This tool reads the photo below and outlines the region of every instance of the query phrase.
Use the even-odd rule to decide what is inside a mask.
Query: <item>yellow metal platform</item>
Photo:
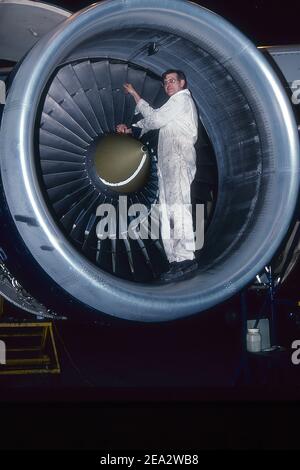
[[[2,361],[0,361],[0,375],[33,374],[42,374],[47,373],[56,374],[60,373],[60,367],[52,327],[52,323],[48,322],[26,323],[0,323],[0,337]],[[5,354],[5,361],[2,360]]]

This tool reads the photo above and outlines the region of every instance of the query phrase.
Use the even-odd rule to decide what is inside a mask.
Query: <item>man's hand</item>
[[[126,92],[132,96],[133,96],[134,100],[135,100],[136,104],[140,101],[141,97],[140,96],[135,89],[130,83],[125,83],[123,86]]]
[[[136,92],[136,91],[133,86],[129,83],[125,83],[123,86],[126,92],[133,96]]]
[[[117,125],[116,129],[118,134],[131,134],[132,132],[131,128],[129,128],[124,124],[120,124],[118,125]]]

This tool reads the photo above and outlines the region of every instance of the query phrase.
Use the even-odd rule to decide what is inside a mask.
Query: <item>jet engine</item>
[[[289,98],[278,75],[263,54],[239,31],[224,19],[208,10],[190,2],[179,0],[110,0],[93,5],[66,19],[42,37],[18,64],[8,80],[8,93],[2,118],[0,145],[2,189],[1,194],[1,254],[6,268],[26,290],[49,308],[68,316],[109,314],[123,319],[146,322],[167,321],[202,312],[224,301],[244,288],[271,262],[284,240],[292,223],[298,196],[299,178],[299,148],[297,127]],[[126,234],[121,237],[102,239],[97,230],[103,217],[98,208],[109,203],[119,216],[121,200],[131,205],[142,203],[147,209],[143,220],[148,220],[158,197],[156,168],[157,160],[157,134],[153,132],[140,137],[121,137],[116,135],[116,125],[126,123],[129,127],[134,121],[134,102],[123,90],[123,82],[130,82],[153,107],[160,107],[166,100],[160,78],[165,69],[183,69],[198,110],[200,123],[207,136],[207,144],[198,145],[198,171],[194,189],[196,199],[212,206],[206,221],[204,244],[197,254],[199,269],[188,278],[169,283],[160,282],[156,278],[167,265],[161,240],[142,237],[133,239]],[[202,188],[207,188],[208,197],[201,196]],[[123,222],[117,217],[116,232]],[[125,225],[132,221],[129,213]],[[208,150],[211,144],[213,156]]]

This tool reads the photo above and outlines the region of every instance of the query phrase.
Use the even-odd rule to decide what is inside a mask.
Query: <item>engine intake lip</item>
[[[289,101],[278,79],[267,62],[253,44],[229,23],[214,13],[188,2],[173,0],[152,0],[145,5],[137,0],[122,2],[112,0],[90,7],[75,15],[41,40],[26,57],[15,78],[7,102],[1,133],[2,171],[7,202],[21,236],[33,256],[51,278],[66,291],[81,302],[97,310],[127,319],[145,321],[164,321],[186,316],[208,309],[236,293],[254,278],[271,259],[286,234],[292,218],[297,199],[299,182],[298,139],[297,130]],[[257,124],[262,152],[261,163],[253,177],[260,188],[237,242],[228,246],[228,251],[216,256],[214,261],[204,252],[202,270],[192,279],[172,284],[139,285],[118,279],[98,269],[82,258],[62,235],[49,212],[40,189],[34,163],[34,136],[36,113],[45,86],[58,65],[72,55],[77,47],[101,35],[131,28],[141,28],[155,33],[160,31],[179,36],[213,56],[228,72],[228,80],[236,81],[242,87],[250,109],[257,113]],[[236,176],[230,161],[223,165],[218,142],[214,142],[218,160],[220,180],[218,205],[215,212],[215,219],[220,217],[220,222],[211,223],[212,241],[217,240],[221,232],[222,210],[233,181],[237,180],[242,189],[244,182],[241,172]],[[169,65],[176,66],[176,56],[171,64],[159,63],[159,45],[158,51],[148,59],[157,59],[155,73],[161,72]],[[16,220],[17,215],[25,215],[37,221],[33,226]],[[50,245],[55,249],[51,252],[42,251],[40,247]],[[212,129],[208,114],[204,113],[203,120]],[[242,227],[237,224],[236,233]],[[230,227],[226,232],[230,237]],[[251,178],[247,181],[251,187]]]

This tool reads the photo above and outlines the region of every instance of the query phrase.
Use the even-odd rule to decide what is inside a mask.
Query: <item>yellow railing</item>
[[[48,322],[26,323],[0,323],[0,339],[2,347],[2,357],[3,355],[3,345],[5,348],[5,363],[0,364],[0,375],[31,374],[37,374],[48,373],[55,374],[60,373],[60,366],[52,328],[52,323]]]

